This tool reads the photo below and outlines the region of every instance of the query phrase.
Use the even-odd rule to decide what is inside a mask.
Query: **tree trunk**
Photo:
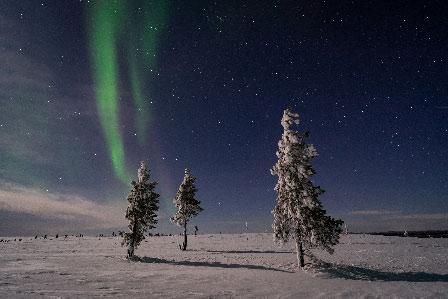
[[[304,266],[304,252],[301,240],[298,238],[296,238],[296,248],[298,264],[300,268],[303,268]]]
[[[184,226],[184,240],[182,248],[182,250],[186,250],[187,246],[187,223],[185,223]]]
[[[130,244],[128,248],[128,258],[132,258],[134,254],[134,248],[136,232],[137,227],[135,219],[134,222],[132,232],[132,236]]]

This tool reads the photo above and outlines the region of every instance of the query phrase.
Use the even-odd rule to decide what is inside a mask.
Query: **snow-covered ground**
[[[333,255],[316,252],[322,262],[319,266],[309,267],[307,272],[297,270],[295,256],[292,252],[293,243],[278,248],[273,242],[271,234],[235,234],[231,235],[211,235],[189,236],[189,246],[187,252],[180,251],[178,246],[182,241],[182,236],[150,237],[135,251],[140,260],[128,262],[125,258],[126,249],[120,246],[121,237],[77,237],[42,239],[24,237],[19,243],[18,238],[2,238],[8,242],[0,242],[0,298],[74,298],[97,297],[158,298],[363,298],[448,298],[448,239],[426,239],[357,235],[343,236]]]

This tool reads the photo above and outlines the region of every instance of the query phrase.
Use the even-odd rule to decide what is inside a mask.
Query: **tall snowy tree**
[[[278,182],[275,188],[278,194],[277,199],[277,204],[272,212],[274,216],[274,222],[272,226],[274,230],[274,239],[278,242],[286,242],[290,239],[295,239],[298,264],[302,269],[304,265],[304,254],[313,257],[309,249],[315,247],[326,250],[332,254],[333,248],[339,241],[339,237],[342,230],[343,221],[327,216],[318,197],[325,192],[319,186],[315,187],[309,178],[316,173],[309,161],[318,155],[313,145],[304,142],[304,138],[309,137],[309,132],[300,135],[299,131],[294,131],[289,128],[294,124],[299,124],[299,115],[291,112],[290,106],[284,112],[281,123],[284,129],[282,137],[278,144],[279,148],[277,152],[278,161],[271,170],[271,175],[278,175]]]
[[[183,181],[180,186],[176,196],[173,200],[174,205],[179,209],[170,220],[173,223],[184,228],[184,241],[181,247],[181,250],[186,250],[187,246],[187,224],[190,218],[197,216],[199,212],[204,211],[200,206],[200,201],[196,200],[194,197],[197,190],[195,186],[195,182],[196,178],[190,175],[188,169],[185,169],[185,175]]]
[[[125,232],[121,231],[120,235],[124,238],[122,242],[122,246],[128,246],[128,257],[132,258],[134,254],[134,251],[144,239],[144,235],[147,230],[154,228],[158,221],[156,212],[158,211],[159,195],[154,190],[158,182],[148,182],[150,177],[148,168],[147,169],[144,161],[142,161],[141,166],[138,170],[138,182],[132,181],[131,184],[131,193],[127,198],[128,202],[128,206],[125,217],[130,221],[128,227],[131,232]]]

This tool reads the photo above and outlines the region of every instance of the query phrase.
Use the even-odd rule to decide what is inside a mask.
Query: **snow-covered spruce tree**
[[[174,205],[179,209],[170,220],[173,223],[179,226],[184,228],[184,241],[182,245],[183,246],[179,245],[182,250],[186,250],[187,246],[187,224],[190,218],[197,216],[199,212],[203,211],[203,208],[200,207],[200,201],[196,200],[194,197],[197,190],[195,186],[195,182],[196,178],[190,175],[188,169],[185,169],[185,175],[183,181],[180,186],[176,196],[173,200]]]
[[[131,232],[126,232],[120,231],[120,235],[123,237],[122,246],[128,246],[128,258],[132,258],[134,254],[134,251],[144,239],[144,235],[147,230],[154,228],[158,221],[156,212],[159,208],[158,204],[159,202],[158,197],[160,196],[154,190],[158,182],[148,182],[150,175],[144,161],[142,161],[141,166],[138,170],[138,182],[131,181],[131,193],[127,198],[128,202],[128,206],[125,217],[130,221],[128,227]]]
[[[299,267],[304,268],[304,254],[313,257],[309,249],[315,247],[326,250],[332,254],[333,248],[339,241],[339,237],[342,230],[343,221],[327,216],[318,197],[325,192],[319,186],[315,187],[309,179],[315,172],[309,161],[318,155],[312,144],[305,143],[303,139],[310,136],[308,132],[301,135],[298,131],[294,131],[289,128],[294,124],[299,124],[298,114],[292,113],[289,106],[284,112],[281,123],[284,129],[282,137],[278,144],[279,148],[277,152],[278,161],[271,170],[271,175],[278,175],[278,182],[275,188],[278,194],[277,199],[277,204],[272,212],[274,216],[274,222],[272,226],[274,230],[274,240],[278,242],[286,242],[290,239],[295,239],[298,263]]]

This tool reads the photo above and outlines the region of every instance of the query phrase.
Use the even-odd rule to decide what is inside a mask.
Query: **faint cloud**
[[[345,215],[344,220],[350,232],[395,231],[413,230],[417,231],[446,229],[448,224],[448,213],[426,213],[424,214],[406,213],[402,211],[378,210],[361,210],[342,213],[338,215]]]
[[[438,213],[416,214],[406,214],[401,211],[379,210],[360,210],[358,211],[351,211],[344,214],[348,215],[352,215],[369,216],[369,215],[376,216],[381,216],[381,219],[414,219],[429,220],[448,219],[448,213]]]
[[[61,73],[61,69],[55,66],[53,58],[48,55],[48,44],[34,36],[16,19],[4,16],[0,10],[0,103],[0,154],[2,158],[0,162],[0,178],[23,183],[43,185],[46,179],[45,173],[55,172],[62,173],[67,164],[72,167],[73,173],[80,168],[89,166],[81,153],[86,152],[90,145],[90,140],[94,140],[102,134],[96,119],[96,108],[93,100],[93,90],[88,79],[77,79],[77,72],[73,71]],[[65,166],[60,165],[60,160],[67,161]],[[81,156],[83,160],[75,160]]]
[[[398,211],[380,210],[361,210],[357,211],[351,211],[346,213],[346,214],[351,215],[385,215],[396,214],[400,212]]]
[[[448,213],[435,213],[431,214],[416,214],[400,215],[396,215],[392,217],[385,217],[383,218],[394,219],[411,219],[430,220],[448,220]]]
[[[243,225],[247,222],[243,221],[221,221],[217,222],[214,223],[218,224],[223,224],[238,225]],[[247,223],[249,224],[254,223],[248,221]]]
[[[40,218],[46,221],[53,220],[57,220],[59,226],[54,230],[58,231],[62,228],[67,230],[92,229],[104,229],[116,227],[122,227],[126,225],[123,207],[111,206],[100,204],[79,196],[59,193],[43,192],[40,190],[25,187],[12,183],[0,181],[0,210],[4,212],[9,212],[19,216],[22,220],[28,218],[27,215],[32,215],[37,217],[30,217],[39,223]],[[5,233],[0,229],[0,233]],[[33,225],[32,222],[27,225]]]

